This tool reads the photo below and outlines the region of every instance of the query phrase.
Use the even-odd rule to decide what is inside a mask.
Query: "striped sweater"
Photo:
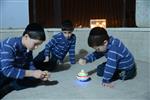
[[[131,53],[130,52],[125,46],[119,39],[116,39],[111,36],[110,37],[109,41],[108,43],[106,52],[103,53],[97,52],[96,51],[86,56],[85,59],[88,61],[86,62],[91,62],[95,61],[95,60],[100,58],[104,56],[105,56],[107,60],[106,63],[103,76],[103,82],[105,83],[109,83],[112,77],[113,76],[116,69],[124,70],[128,70],[131,69],[134,64],[134,59]]]
[[[52,39],[45,45],[45,50],[44,55],[46,56],[50,56],[50,52],[51,53],[54,55],[61,61],[63,60],[67,53],[68,51],[69,53],[70,63],[73,64],[75,63],[75,49],[76,37],[73,33],[70,39],[66,39],[63,34],[64,33],[59,33],[55,35],[54,35]]]
[[[20,79],[24,78],[25,74],[25,70],[28,69],[35,69],[35,68],[32,62],[33,56],[32,57],[32,52],[30,51],[27,52],[27,49],[23,46],[22,41],[22,37],[16,37],[14,38],[9,38],[5,40],[0,43],[0,74],[2,74],[6,76],[7,77],[13,78],[16,79]]]

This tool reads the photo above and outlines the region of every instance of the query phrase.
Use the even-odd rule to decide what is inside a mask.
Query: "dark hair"
[[[45,31],[44,33],[44,28],[40,25],[36,23],[30,23],[32,24],[28,24],[27,27],[26,26],[24,33],[23,31],[23,36],[26,34],[28,34],[31,39],[35,39],[39,40],[44,41],[46,40]]]
[[[104,41],[105,40],[109,40],[109,37],[106,30],[104,28],[98,27],[96,27],[92,29],[89,34],[88,41],[88,45],[91,47],[103,45]]]
[[[63,30],[61,31],[71,31],[71,33],[74,29],[73,23],[69,20],[64,20],[62,23],[61,29]]]

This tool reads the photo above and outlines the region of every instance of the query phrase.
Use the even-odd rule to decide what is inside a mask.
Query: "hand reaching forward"
[[[87,63],[85,59],[79,59],[79,64],[81,65],[85,65]]]
[[[113,88],[115,86],[111,83],[102,83],[102,86],[110,88]]]

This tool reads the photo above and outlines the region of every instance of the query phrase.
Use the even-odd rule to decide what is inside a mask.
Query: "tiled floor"
[[[68,66],[67,64],[63,66],[59,66],[59,70],[55,71],[57,72],[52,72],[51,77],[49,80],[51,80],[53,84],[45,86],[43,85],[18,91],[14,91],[5,96],[2,100],[150,100],[150,72],[150,64],[145,62],[137,61],[136,60],[137,66],[137,74],[136,78],[124,82],[120,80],[114,82],[115,87],[111,89],[110,88],[106,88],[101,86],[101,82],[102,78],[97,76],[92,70],[94,70],[98,64],[102,62],[101,60],[97,60],[96,62],[82,66],[78,64],[76,64],[72,66]],[[87,82],[81,82],[76,79],[76,77],[77,73],[82,69],[83,69],[88,72],[91,76],[91,80]]]

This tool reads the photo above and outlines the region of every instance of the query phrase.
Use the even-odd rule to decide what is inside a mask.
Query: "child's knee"
[[[102,64],[98,66],[97,69],[97,75],[99,76],[103,76],[104,70],[104,65]]]

